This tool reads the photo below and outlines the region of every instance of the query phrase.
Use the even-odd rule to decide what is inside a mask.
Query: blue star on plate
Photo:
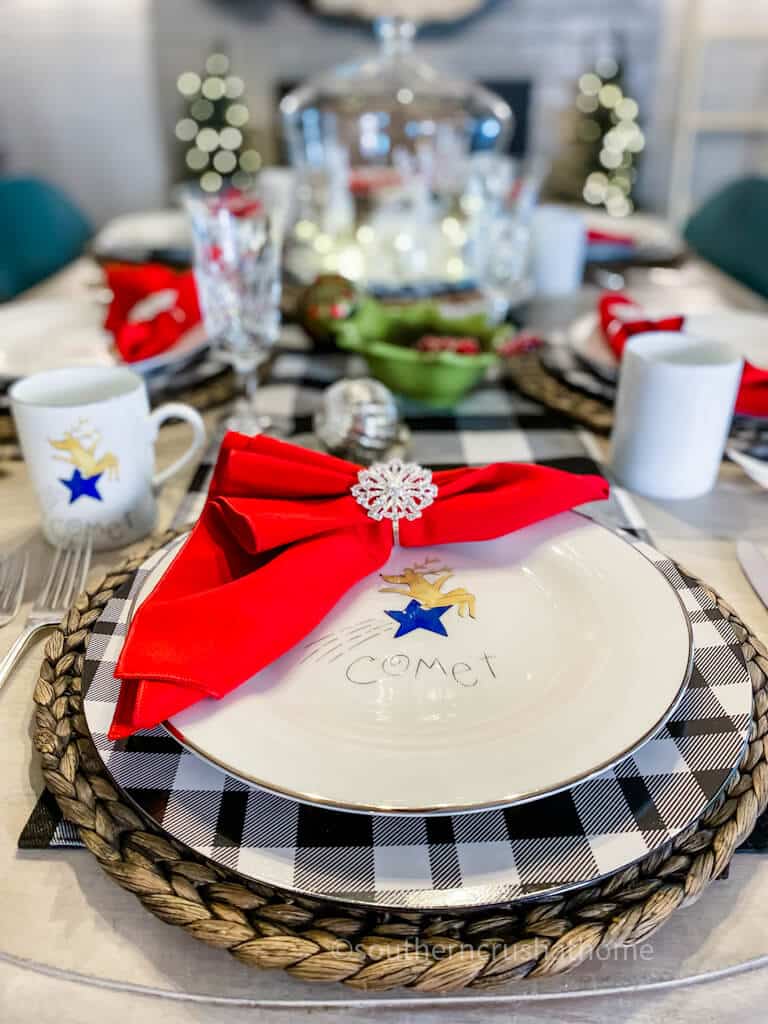
[[[61,482],[67,487],[70,493],[69,504],[73,503],[81,497],[85,496],[100,501],[104,500],[96,488],[102,474],[100,473],[90,477],[83,477],[79,469],[75,469],[70,480],[59,478]]]
[[[409,602],[404,611],[387,610],[386,614],[399,623],[398,629],[394,636],[396,638],[403,636],[417,629],[424,629],[443,636],[448,636],[447,631],[440,618],[452,606],[444,606],[427,609],[423,608],[415,598]]]

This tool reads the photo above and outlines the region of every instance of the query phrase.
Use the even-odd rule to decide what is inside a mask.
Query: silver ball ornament
[[[322,445],[332,453],[365,464],[382,459],[382,455],[404,445],[406,428],[401,425],[395,400],[391,392],[379,381],[369,378],[344,379],[331,385],[323,394],[321,404],[314,417],[314,430]]]

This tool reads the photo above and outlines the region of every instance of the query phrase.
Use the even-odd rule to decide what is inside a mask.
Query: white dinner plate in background
[[[113,344],[112,335],[102,327],[105,312],[103,303],[95,300],[68,301],[57,299],[36,299],[10,303],[0,308],[0,381],[7,383],[30,374],[65,367],[116,365],[121,362]],[[161,370],[180,369],[205,350],[208,344],[203,324],[198,324],[187,332],[169,349],[153,357],[125,365],[142,376]]]
[[[38,299],[9,303],[0,308],[0,379],[12,380],[32,373],[69,366],[112,366],[115,361],[111,351],[111,335],[103,329],[103,306],[97,302],[70,302],[63,300]]]
[[[663,218],[649,214],[635,213],[626,218],[617,218],[594,208],[579,206],[579,210],[583,215],[587,229],[613,234],[623,235],[632,238],[636,250],[635,255],[646,256],[652,253],[663,259],[673,259],[684,252],[685,244],[679,233]]]
[[[650,303],[642,307],[649,317],[657,318],[680,314],[685,316],[683,336],[689,335],[699,339],[723,342],[731,346],[746,359],[758,366],[768,369],[768,314],[724,309],[686,313],[684,309],[673,309],[668,306],[657,307]],[[575,320],[566,334],[567,342],[581,359],[603,378],[615,382],[618,377],[618,361],[604,338],[597,314],[589,313]]]
[[[100,260],[125,260],[146,261],[152,253],[173,252],[189,258],[191,254],[192,242],[191,228],[183,209],[165,209],[126,214],[113,218],[96,235],[90,247]]]

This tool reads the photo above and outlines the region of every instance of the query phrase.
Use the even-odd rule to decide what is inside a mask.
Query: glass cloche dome
[[[355,279],[370,282],[372,264],[378,277],[397,281],[434,277],[461,277],[456,253],[460,248],[463,217],[461,204],[476,156],[505,150],[513,128],[512,111],[499,96],[474,83],[442,73],[418,57],[413,48],[415,25],[405,18],[386,17],[375,22],[380,45],[378,53],[343,64],[307,82],[285,96],[280,106],[287,154],[299,177],[298,242],[310,264],[298,276],[310,276],[310,270],[336,270]],[[439,237],[431,238],[432,228],[449,218],[448,238],[437,228]]]
[[[284,97],[281,106],[286,144],[291,162],[297,166],[324,167],[340,145],[347,151],[350,168],[393,165],[400,150],[415,154],[426,144],[439,149],[449,137],[459,150],[499,149],[508,141],[512,126],[511,110],[499,96],[476,84],[440,73],[413,53],[414,23],[403,18],[381,18],[374,23],[381,47],[376,54],[343,64],[308,81]]]

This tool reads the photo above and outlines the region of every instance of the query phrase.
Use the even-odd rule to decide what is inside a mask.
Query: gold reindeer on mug
[[[107,473],[107,479],[114,480],[119,479],[119,459],[113,454],[109,452],[97,459],[96,450],[103,439],[100,432],[89,427],[87,420],[81,418],[71,431],[67,431],[61,440],[49,440],[49,444],[58,451],[66,452],[68,454],[54,456],[57,460],[65,462],[75,467],[83,477],[88,478]]]
[[[412,568],[406,568],[399,574],[380,574],[383,580],[391,584],[399,584],[406,587],[405,591],[394,586],[379,588],[382,593],[394,593],[414,599],[425,609],[447,606],[458,606],[458,615],[463,617],[468,613],[470,617],[475,618],[476,597],[464,588],[457,588],[443,593],[441,588],[454,573],[449,567],[429,568],[432,563],[440,560],[427,557],[424,562],[416,563]],[[435,573],[442,574],[432,582],[426,577]]]

